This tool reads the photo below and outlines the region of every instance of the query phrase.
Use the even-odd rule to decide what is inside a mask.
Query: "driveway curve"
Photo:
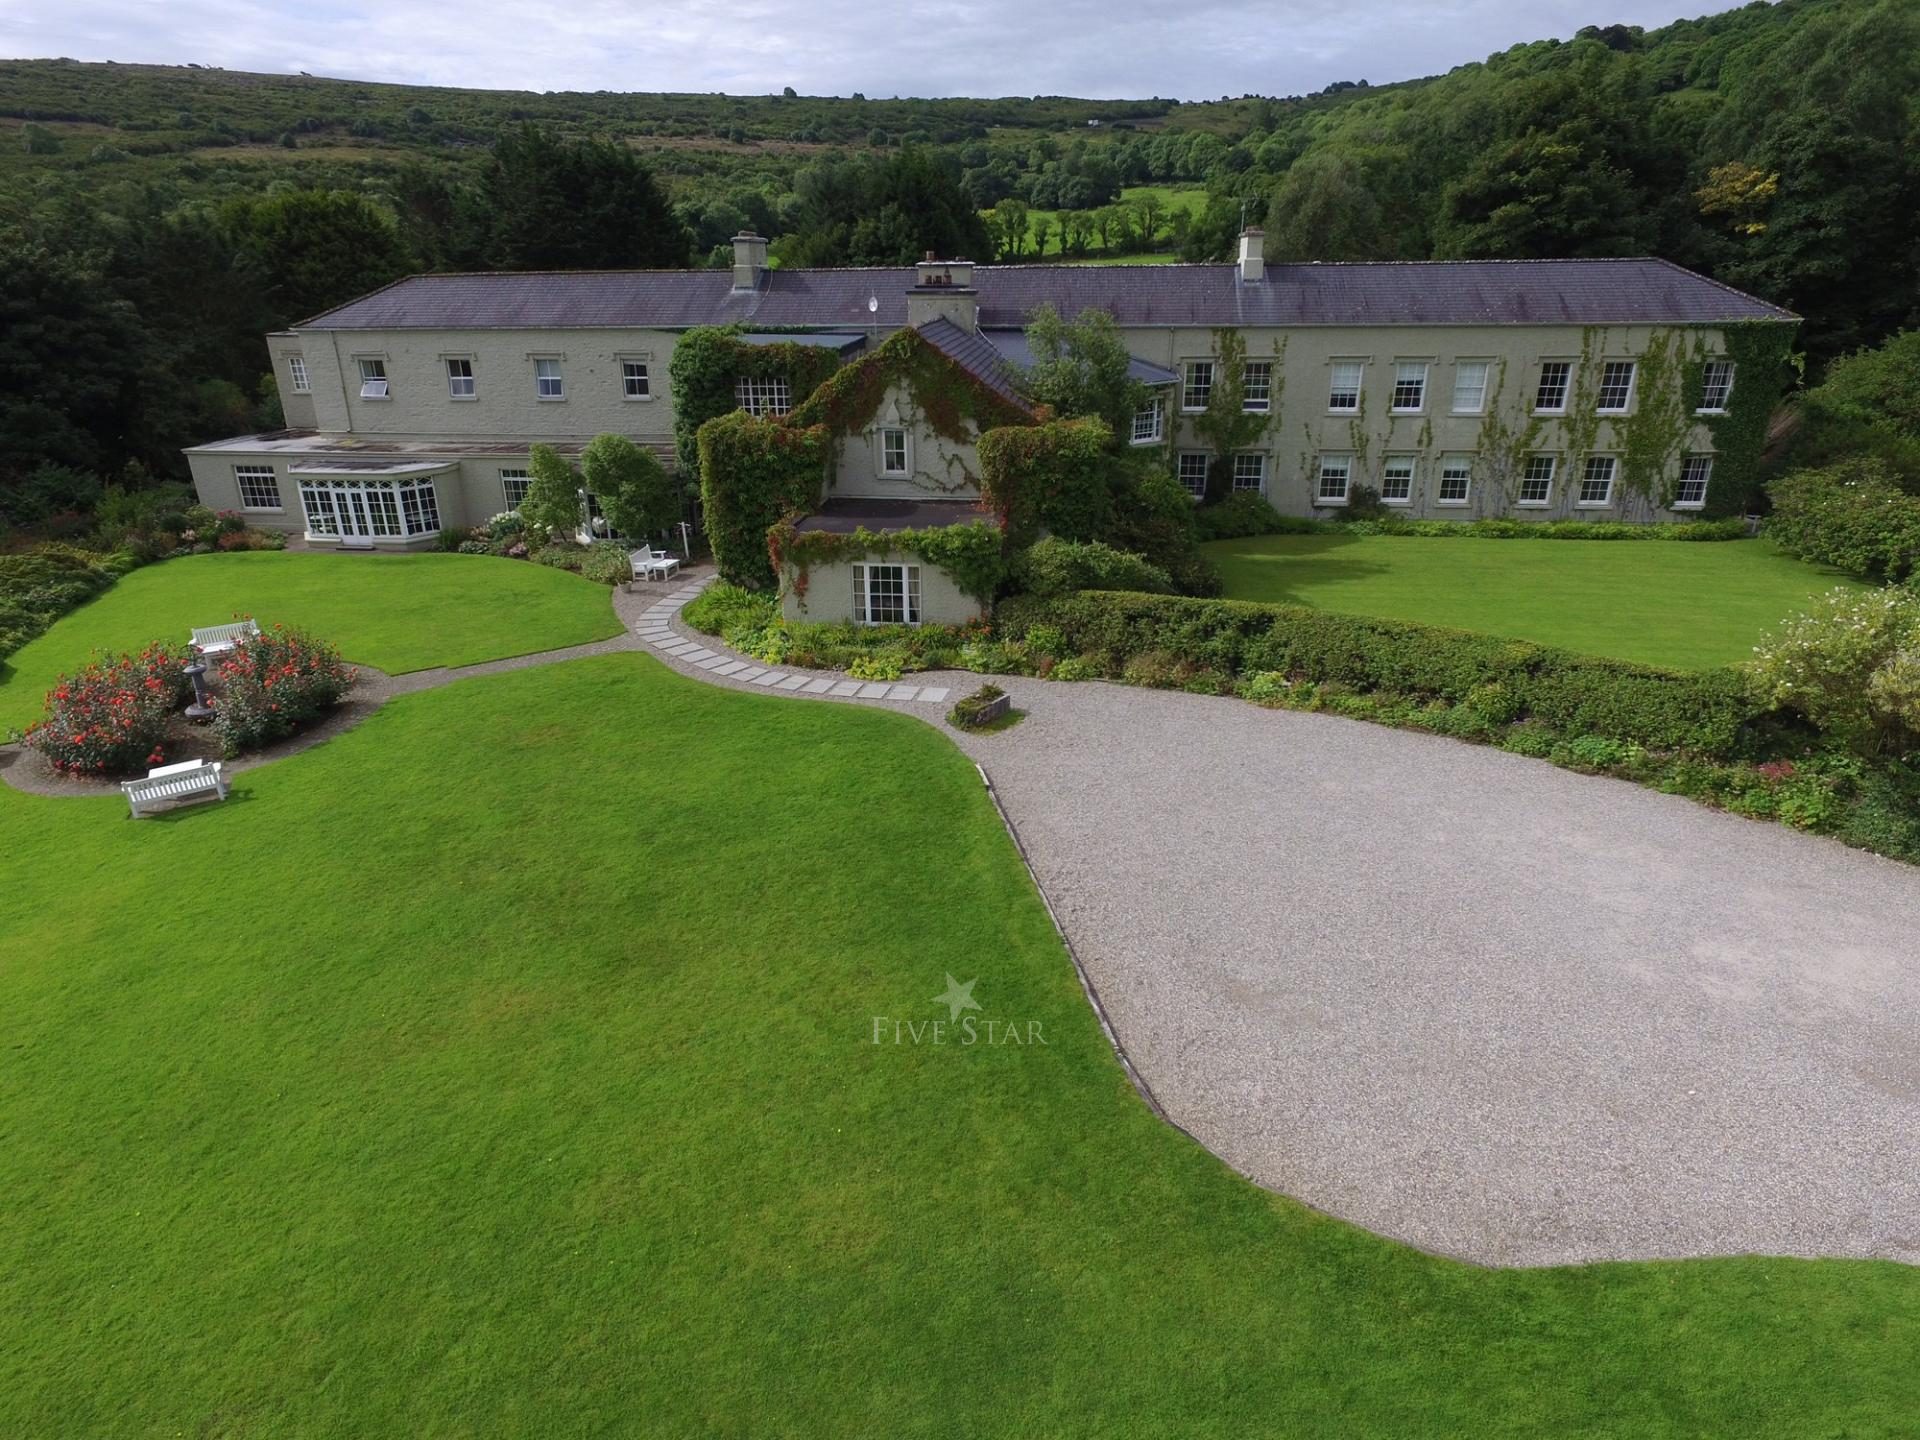
[[[1531,1265],[1748,1253],[1920,1260],[1920,869],[1632,785],[1441,737],[1183,693],[999,677],[1028,719],[990,737],[946,732],[987,771],[1130,1063],[1168,1116],[1255,1182],[1409,1244],[1486,1264]],[[911,678],[965,694],[981,677],[946,673]],[[714,684],[741,684],[656,651],[669,665]],[[937,719],[924,705],[865,702]],[[629,622],[648,602],[617,599]]]

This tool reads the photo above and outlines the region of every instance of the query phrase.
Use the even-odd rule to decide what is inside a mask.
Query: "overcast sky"
[[[1727,5],[1711,0],[1247,0],[958,0],[890,5],[870,0],[380,0],[0,0],[0,56],[211,64],[232,69],[488,88],[766,93],[790,84],[803,94],[1140,97],[1211,99],[1224,95],[1308,93],[1337,80],[1389,81],[1436,73],[1522,41],[1569,36],[1587,23],[1638,23],[1649,27]]]

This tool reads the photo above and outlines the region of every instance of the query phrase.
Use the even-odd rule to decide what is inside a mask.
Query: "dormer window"
[[[385,400],[390,398],[390,389],[382,358],[361,357],[356,360],[360,381],[360,397],[369,400]]]

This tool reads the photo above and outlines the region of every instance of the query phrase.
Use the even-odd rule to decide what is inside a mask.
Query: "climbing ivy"
[[[1538,450],[1545,422],[1533,412],[1524,391],[1510,414],[1502,411],[1502,400],[1506,390],[1508,362],[1500,358],[1488,392],[1480,434],[1475,512],[1485,514],[1487,492],[1496,489],[1504,498],[1503,510],[1517,499],[1519,481],[1527,458]]]
[[[738,409],[736,383],[741,379],[784,380],[794,401],[810,395],[842,364],[839,354],[830,348],[787,342],[749,344],[740,339],[741,326],[700,326],[685,331],[676,342],[669,365],[669,383],[674,412],[677,465],[684,476],[699,473],[698,432],[705,422]]]
[[[1652,332],[1644,349],[1638,354],[1633,414],[1613,422],[1613,437],[1620,460],[1618,483],[1624,495],[1638,501],[1650,520],[1654,511],[1671,505],[1677,485],[1681,458],[1691,443],[1693,431],[1691,398],[1696,392],[1683,377],[1692,360],[1704,352],[1704,337],[1695,332],[1690,340],[1681,330],[1663,329]]]
[[[1000,527],[986,520],[948,526],[880,532],[860,528],[851,533],[797,530],[793,515],[772,526],[766,533],[766,554],[776,572],[791,571],[791,590],[803,600],[809,587],[811,569],[897,553],[914,557],[945,572],[964,593],[985,607],[991,604],[1006,578],[1007,566]]]
[[[723,580],[750,589],[770,589],[777,577],[768,563],[767,538],[769,528],[793,513],[812,507],[819,499],[831,446],[825,426],[802,427],[736,410],[707,421],[699,430],[697,446],[706,532]]]
[[[979,436],[981,501],[994,512],[1011,546],[1031,544],[1042,528],[1065,540],[1085,542],[1105,538],[1114,516],[1112,430],[1106,421],[1095,416],[1044,422],[1037,425],[998,427]]]
[[[1204,500],[1211,505],[1231,494],[1233,453],[1256,447],[1280,412],[1285,380],[1285,337],[1274,344],[1270,404],[1265,412],[1247,412],[1244,407],[1244,385],[1247,356],[1245,337],[1236,329],[1222,327],[1214,331],[1214,375],[1207,408],[1191,420],[1195,432],[1213,451]]]
[[[1735,379],[1726,414],[1696,417],[1709,430],[1715,454],[1715,469],[1704,513],[1709,516],[1740,515],[1758,499],[1761,483],[1761,462],[1772,414],[1789,381],[1795,325],[1776,321],[1742,321],[1721,326],[1722,343],[1718,355],[1708,356],[1704,349],[1687,365],[1683,383],[1684,402],[1690,409],[1700,394],[1706,359],[1725,358],[1735,365]]]

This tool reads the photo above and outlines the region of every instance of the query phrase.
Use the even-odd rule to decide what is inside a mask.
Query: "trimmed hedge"
[[[1015,558],[1012,571],[1017,590],[1037,595],[1057,595],[1092,589],[1171,594],[1176,589],[1167,571],[1148,562],[1144,557],[1097,542],[1083,543],[1050,537],[1037,542]]]
[[[1785,551],[1809,562],[1830,564],[1854,574],[1899,582],[1920,567],[1920,498],[1903,491],[1891,469],[1878,460],[1868,459],[1790,473],[1767,487],[1774,509],[1766,531]]]
[[[1007,638],[1022,639],[1036,626],[1052,626],[1079,655],[1097,657],[1109,675],[1124,676],[1130,661],[1149,656],[1236,678],[1275,672],[1299,681],[1499,708],[1509,721],[1532,720],[1566,734],[1598,736],[1661,750],[1685,750],[1704,756],[1727,756],[1739,749],[1746,725],[1760,713],[1737,673],[1725,669],[1695,673],[1658,669],[1524,642],[1406,622],[1250,602],[1093,591],[1058,597],[1019,596],[1002,603],[996,625]]]
[[[1474,520],[1417,519],[1389,513],[1379,518],[1326,520],[1280,515],[1258,496],[1239,495],[1214,506],[1201,506],[1196,513],[1196,524],[1202,540],[1222,540],[1273,534],[1381,535],[1398,537],[1521,540],[1597,540],[1659,542],[1711,542],[1747,539],[1749,531],[1741,518],[1685,522],[1637,523],[1617,521],[1534,521],[1505,518]]]

